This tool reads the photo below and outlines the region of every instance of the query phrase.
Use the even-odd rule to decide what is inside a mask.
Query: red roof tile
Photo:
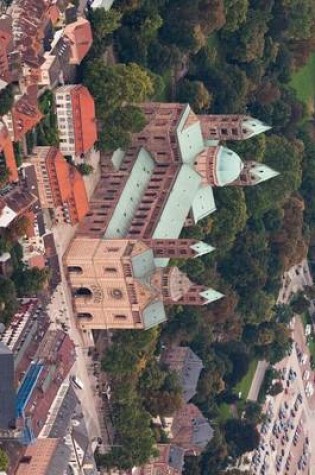
[[[78,155],[87,151],[93,146],[97,139],[97,128],[95,112],[95,105],[94,100],[87,88],[80,85],[71,91],[71,96],[74,120],[75,138],[75,148]]]
[[[18,171],[17,167],[14,153],[13,144],[9,136],[8,130],[3,123],[0,130],[0,151],[3,151],[7,169],[9,170],[10,174],[8,182],[16,182],[19,180]]]
[[[64,30],[64,35],[68,37],[71,43],[71,59],[74,64],[80,64],[83,59],[86,55],[91,47],[93,40],[91,27],[89,21],[85,19],[81,18],[75,22],[66,26]]]

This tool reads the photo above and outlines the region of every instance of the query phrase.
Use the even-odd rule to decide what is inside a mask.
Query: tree
[[[224,0],[224,4],[226,20],[226,24],[224,25],[224,29],[228,31],[233,32],[239,29],[240,25],[245,22],[247,14],[248,8],[248,0]]]
[[[10,320],[14,314],[18,307],[18,302],[16,296],[16,290],[13,281],[2,276],[0,276],[0,321],[6,325]]]
[[[300,293],[296,294],[290,303],[291,308],[294,313],[301,314],[307,311],[309,307],[310,304],[308,299],[304,296],[303,292],[298,292]]]
[[[315,287],[314,285],[312,286],[305,286],[304,289],[304,295],[310,300],[311,300],[315,299]]]
[[[88,18],[90,22],[93,32],[93,41],[101,41],[105,39],[107,35],[112,33],[117,30],[120,26],[120,22],[122,15],[118,10],[114,9],[106,10],[103,8],[98,8],[96,9],[92,9],[89,11]]]
[[[251,451],[258,447],[259,442],[260,438],[259,433],[257,429],[253,423],[250,423],[243,420],[233,419],[229,419],[224,426],[224,430],[227,443],[228,443],[231,455],[235,457],[238,457],[243,454]]]
[[[86,163],[82,163],[77,166],[78,171],[83,175],[90,175],[94,170],[92,166],[90,164]]]
[[[142,102],[154,95],[153,81],[147,71],[135,63],[131,63],[127,65],[123,64],[118,64],[111,66],[106,65],[102,59],[88,60],[84,73],[84,81],[94,97],[96,101],[98,116],[100,118],[111,113],[117,108],[121,107],[127,102]]]
[[[185,79],[178,85],[177,96],[177,100],[184,103],[188,102],[191,106],[195,113],[199,113],[206,110],[210,108],[212,99],[211,95],[204,85],[201,81],[192,81]]]
[[[38,294],[44,287],[49,279],[50,275],[50,270],[45,268],[46,269],[40,269],[36,267],[31,268],[21,268],[17,270],[13,273],[12,278],[16,287],[16,290],[19,297],[33,296]]]
[[[246,421],[255,425],[257,425],[261,422],[262,416],[262,408],[260,404],[256,402],[252,401],[247,401],[245,407],[245,413],[244,417]]]
[[[281,382],[279,381],[277,382],[271,386],[268,392],[271,396],[275,396],[282,392],[283,390],[283,386]]]
[[[275,311],[275,320],[281,323],[288,324],[292,318],[293,316],[293,311],[290,305],[284,304],[277,304],[274,309]]]
[[[0,116],[2,116],[9,112],[13,105],[14,101],[14,94],[12,85],[10,85],[0,91]]]
[[[8,469],[9,461],[8,455],[6,453],[3,449],[0,449],[0,470],[5,471]]]
[[[95,9],[90,9],[88,16],[92,29],[93,33],[93,43],[91,51],[89,53],[89,57],[100,57],[105,51],[110,42],[110,35],[120,27],[120,22],[122,15],[118,10],[114,9],[106,10],[103,8],[99,8]]]

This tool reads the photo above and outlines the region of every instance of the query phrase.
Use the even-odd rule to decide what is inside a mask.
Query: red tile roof
[[[3,151],[4,156],[6,164],[6,168],[8,169],[10,174],[8,181],[11,182],[16,182],[19,180],[18,171],[17,167],[14,153],[13,144],[9,136],[8,130],[3,123],[0,130],[0,151]]]
[[[90,149],[93,146],[97,139],[97,128],[95,112],[95,105],[94,100],[87,88],[81,85],[80,85],[71,90],[71,96],[73,115],[74,122],[75,150],[77,155],[84,153]]]
[[[43,255],[39,254],[37,255],[32,257],[28,259],[28,265],[31,267],[36,267],[40,269],[44,269],[45,267],[45,260]]]
[[[43,117],[43,115],[38,107],[37,92],[37,86],[33,85],[29,86],[26,92],[14,105],[11,111],[12,115],[14,138],[15,141],[18,141],[23,138],[25,134],[38,124]]]
[[[82,220],[88,211],[89,207],[88,198],[84,182],[82,177],[78,171],[76,170],[73,176],[72,183],[72,188],[73,198],[75,205],[76,214],[77,216],[76,221],[79,222]]]
[[[91,27],[89,21],[85,19],[81,18],[75,22],[66,26],[64,30],[64,35],[70,40],[71,46],[71,59],[73,64],[80,64],[83,59],[86,55],[91,47],[93,40]]]
[[[58,149],[51,147],[46,159],[46,165],[50,178],[51,182],[50,184],[54,201],[56,207],[66,205],[68,206],[69,213],[72,224],[76,224],[77,222],[81,221],[87,212],[89,207],[87,194],[83,178],[79,172],[71,165],[66,161]],[[57,183],[57,187],[52,185],[54,174],[56,177]]]

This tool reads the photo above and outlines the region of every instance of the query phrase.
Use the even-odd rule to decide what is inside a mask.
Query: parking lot
[[[267,396],[263,411],[265,415],[265,420],[259,427],[261,438],[259,447],[253,454],[251,461],[251,473],[265,475],[279,474],[284,475],[305,475],[310,473],[311,466],[314,466],[314,458],[315,444],[315,416],[314,373],[310,367],[308,350],[304,333],[304,328],[299,318],[295,318],[291,324],[295,341],[290,355],[274,367],[280,374],[279,378],[284,388],[282,392],[276,396]]]

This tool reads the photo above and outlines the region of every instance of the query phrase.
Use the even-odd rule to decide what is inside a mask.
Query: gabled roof
[[[37,86],[29,86],[27,90],[15,103],[11,111],[13,125],[14,141],[18,141],[23,138],[25,134],[38,124],[43,117],[43,115],[38,107],[37,92]]]
[[[126,235],[128,231],[131,222],[137,209],[154,171],[155,164],[149,153],[143,148],[141,148],[138,154],[125,186],[120,196],[114,212],[108,224],[104,237],[108,239],[120,238]]]
[[[216,211],[216,207],[212,187],[209,185],[200,185],[200,186],[194,198],[192,205],[192,212],[195,224],[202,219],[215,211]]]
[[[94,100],[89,91],[86,87],[81,85],[75,90],[78,95],[80,105],[81,123],[81,128],[80,133],[83,139],[79,140],[79,135],[77,132],[75,135],[76,153],[78,154],[83,153],[87,151],[93,146],[97,139],[97,128],[95,110],[95,105]]]
[[[79,65],[87,54],[92,45],[93,40],[91,27],[89,21],[83,18],[77,19],[77,21],[66,26],[64,30],[64,35],[68,37],[71,42],[72,58],[74,63]]]
[[[201,181],[201,176],[188,165],[182,165],[177,175],[176,180],[171,190],[153,234],[153,239],[173,238],[177,238],[181,232],[185,221],[193,202]]]
[[[8,182],[16,182],[19,180],[18,171],[15,158],[12,140],[10,138],[9,133],[5,125],[0,123],[0,151],[3,151],[4,156],[6,164],[6,168],[9,170],[9,174]]]

